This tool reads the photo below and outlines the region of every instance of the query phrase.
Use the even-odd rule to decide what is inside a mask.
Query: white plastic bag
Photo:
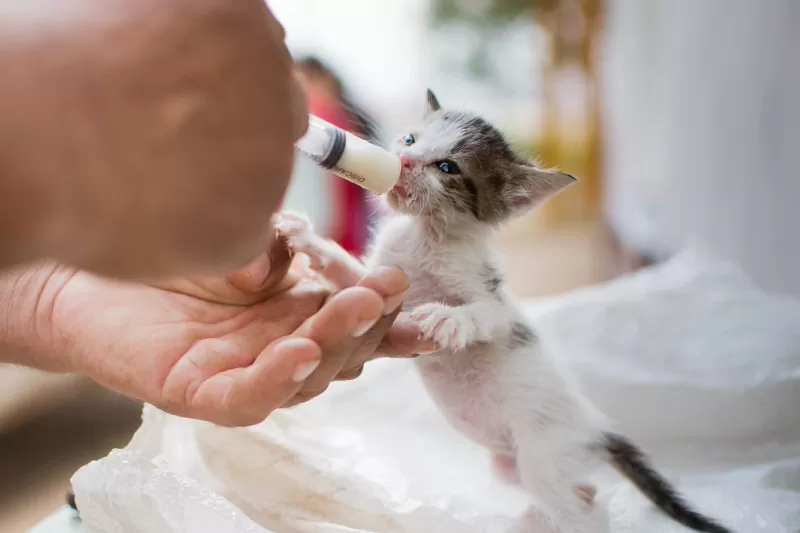
[[[283,532],[452,532],[506,531],[507,517],[522,511],[525,501],[521,496],[499,485],[489,476],[487,454],[450,431],[424,395],[410,364],[376,364],[363,382],[382,381],[393,385],[373,399],[346,386],[334,387],[327,400],[275,414],[265,423],[249,429],[229,429],[167,415],[150,406],[145,408],[143,424],[128,447],[83,468],[74,478],[77,499],[88,532],[196,533],[230,531]],[[483,493],[509,492],[507,498],[486,504],[480,502]]]
[[[306,405],[273,414],[266,423],[248,429],[227,429],[171,416],[147,406],[141,428],[127,447],[82,468],[72,479],[87,533],[467,533],[508,531],[528,503],[523,495],[496,482],[490,471],[488,454],[449,428],[426,394],[410,361],[374,362],[359,381],[334,385],[328,393]],[[593,400],[620,425],[616,428],[638,440],[695,506],[740,532],[797,533],[800,523],[800,302],[758,292],[741,274],[727,266],[687,254],[664,266],[618,281],[529,306],[529,314],[543,342],[571,367]],[[684,530],[652,508],[627,482],[601,470],[599,504],[609,509],[613,531],[623,533],[677,533]]]

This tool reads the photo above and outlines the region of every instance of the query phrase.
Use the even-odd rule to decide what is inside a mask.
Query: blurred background
[[[391,139],[422,114],[426,87],[434,89],[444,106],[471,109],[494,121],[520,150],[579,177],[579,184],[503,230],[500,241],[512,291],[524,298],[548,296],[608,279],[666,259],[688,246],[700,247],[742,266],[763,289],[800,296],[800,259],[794,237],[800,216],[795,204],[800,198],[795,152],[800,143],[800,2],[785,0],[411,0],[396,2],[368,0],[269,0],[269,4],[286,27],[290,49],[297,60],[313,112],[370,139]],[[139,406],[110,395],[81,380],[0,366],[0,532],[23,532],[62,504],[70,475],[82,464],[126,443],[139,421]],[[310,213],[319,229],[355,253],[362,252],[377,210],[368,193],[300,161],[286,204]]]

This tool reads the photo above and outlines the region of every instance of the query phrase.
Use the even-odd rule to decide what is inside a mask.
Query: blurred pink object
[[[363,136],[368,133],[358,128],[359,117],[348,109],[351,105],[347,102],[342,84],[330,70],[319,61],[312,57],[298,62],[298,68],[307,94],[309,112],[330,123],[352,133]],[[338,177],[331,175],[333,182],[333,218],[329,237],[334,240],[350,253],[357,256],[361,255],[365,250],[369,220],[367,200],[368,193],[359,186]]]

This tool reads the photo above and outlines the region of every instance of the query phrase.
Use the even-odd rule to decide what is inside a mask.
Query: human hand
[[[181,416],[201,419],[232,427],[260,423],[273,409],[306,401],[323,391],[332,380],[355,378],[364,362],[376,356],[374,350],[384,355],[404,357],[433,348],[417,341],[419,332],[407,321],[391,325],[397,311],[384,308],[387,300],[395,303],[408,286],[406,277],[391,268],[368,274],[358,285],[332,295],[325,285],[307,277],[296,261],[289,271],[289,254],[279,240],[266,253],[246,268],[226,277],[173,280],[158,287],[113,281],[50,264],[7,275],[5,286],[15,287],[3,299],[13,321],[0,331],[18,332],[5,338],[17,338],[16,362],[52,370],[82,372],[109,388]]]
[[[262,0],[72,0],[66,9],[62,0],[24,0],[25,8],[0,9],[0,213],[0,267],[48,258],[113,277],[144,279],[170,275],[223,274],[239,267],[270,243],[269,218],[282,199],[292,168],[293,144],[307,126],[305,99],[293,74],[291,58],[284,44],[284,31]]]

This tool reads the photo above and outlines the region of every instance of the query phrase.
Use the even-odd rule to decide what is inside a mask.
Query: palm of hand
[[[319,310],[328,295],[324,287],[309,280],[297,280],[281,292],[265,300],[262,295],[255,301],[237,305],[221,303],[160,288],[109,281],[80,272],[57,274],[65,277],[51,300],[52,323],[59,326],[54,332],[71,353],[89,354],[89,358],[80,362],[86,372],[108,387],[156,405],[173,413],[237,425],[256,422],[263,418],[265,404],[283,404],[295,392],[271,382],[278,365],[288,363],[266,354],[260,358],[271,343],[296,331],[307,318]],[[193,293],[207,293],[209,287],[197,284]],[[297,360],[287,362],[296,365]]]
[[[377,356],[406,357],[435,350],[431,343],[419,341],[420,331],[412,321],[396,318],[409,280],[397,269],[379,268],[365,275],[359,263],[356,273],[340,272],[356,284],[340,286],[338,291],[292,259],[286,243],[276,238],[271,249],[244,269],[224,277],[173,280],[159,286],[113,281],[50,263],[33,265],[21,272],[6,274],[4,300],[11,308],[7,330],[15,333],[10,337],[11,347],[27,354],[19,361],[37,361],[40,368],[83,373],[109,388],[179,415],[237,427],[261,422],[272,410],[309,400],[324,391],[331,381],[356,378],[364,364]]]

